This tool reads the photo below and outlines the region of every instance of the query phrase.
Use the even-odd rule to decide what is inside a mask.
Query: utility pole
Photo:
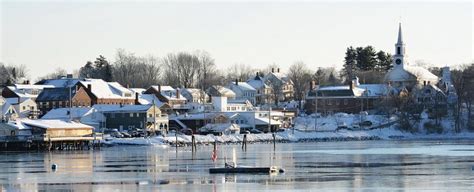
[[[317,103],[318,105],[317,98],[317,90],[315,90],[315,129],[314,129],[316,132],[317,128]]]
[[[153,122],[154,126],[153,127],[153,134],[157,133],[156,132],[156,112],[155,101],[153,98],[152,102],[153,100],[152,104],[153,102],[152,108],[153,106],[153,118],[154,116]],[[145,126],[146,128],[146,125]]]
[[[68,120],[72,121],[72,96],[71,91],[72,87],[69,87],[69,117],[70,119]]]

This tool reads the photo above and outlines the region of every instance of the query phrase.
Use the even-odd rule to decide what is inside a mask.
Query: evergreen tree
[[[377,61],[377,66],[376,68],[381,71],[386,71],[392,68],[392,58],[390,54],[388,53],[382,52],[384,51],[380,51],[376,53]]]
[[[357,53],[356,49],[355,49],[351,46],[346,49],[346,51],[345,58],[343,68],[341,73],[342,77],[340,78],[346,78],[344,79],[349,80],[352,78],[353,74],[356,69],[356,65]]]
[[[109,82],[113,80],[112,71],[112,67],[109,63],[104,56],[100,55],[99,56],[93,63],[89,61],[82,67],[81,68],[79,73],[81,78],[89,78],[102,79]]]
[[[365,47],[359,47],[356,49],[357,55],[357,59],[356,57],[357,63],[356,65],[359,70],[367,71],[368,70],[373,70],[377,64],[376,56],[376,52],[372,46],[369,46]]]

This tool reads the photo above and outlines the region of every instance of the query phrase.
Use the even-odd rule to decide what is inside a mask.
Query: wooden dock
[[[211,168],[209,169],[209,173],[213,174],[220,173],[265,173],[263,174],[277,173],[281,171],[277,167],[271,166],[273,167],[244,167],[226,168]]]

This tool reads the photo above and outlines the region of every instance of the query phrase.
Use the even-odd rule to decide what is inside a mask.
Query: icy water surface
[[[264,190],[279,191],[307,191],[324,190],[328,191],[357,189],[377,191],[388,190],[417,190],[470,191],[474,190],[474,141],[369,141],[306,143],[278,143],[274,152],[272,144],[249,144],[247,151],[242,151],[239,145],[219,145],[217,166],[222,166],[224,155],[230,161],[234,152],[238,165],[255,166],[266,166],[273,165],[285,168],[286,173],[273,175],[257,174],[208,174],[208,168],[216,166],[210,159],[212,146],[198,146],[198,152],[194,155],[189,148],[179,148],[178,154],[174,147],[166,148],[147,146],[120,146],[103,148],[99,151],[19,152],[0,152],[0,191],[70,190],[79,191],[105,191],[120,190],[133,191],[137,190],[154,191],[260,191]],[[57,172],[50,169],[53,163],[59,165]]]

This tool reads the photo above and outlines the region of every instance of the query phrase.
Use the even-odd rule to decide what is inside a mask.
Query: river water
[[[303,143],[277,143],[274,151],[273,144],[254,144],[248,145],[247,151],[242,151],[241,147],[235,144],[218,146],[218,159],[215,164],[211,159],[212,146],[198,146],[196,154],[189,148],[179,148],[177,153],[174,147],[167,148],[150,146],[119,146],[103,148],[99,151],[12,152],[0,152],[0,191],[72,190],[77,191],[110,191],[117,190],[134,191],[138,190],[153,191],[308,191],[322,190],[329,191],[341,190],[345,191],[353,189],[380,191],[393,190],[417,190],[470,191],[474,190],[474,140],[453,141],[367,141]],[[225,156],[228,162],[235,158],[239,166],[278,166],[286,169],[284,174],[208,174],[208,168],[216,166],[222,166]],[[56,171],[51,170],[51,164],[57,164],[58,168]]]

